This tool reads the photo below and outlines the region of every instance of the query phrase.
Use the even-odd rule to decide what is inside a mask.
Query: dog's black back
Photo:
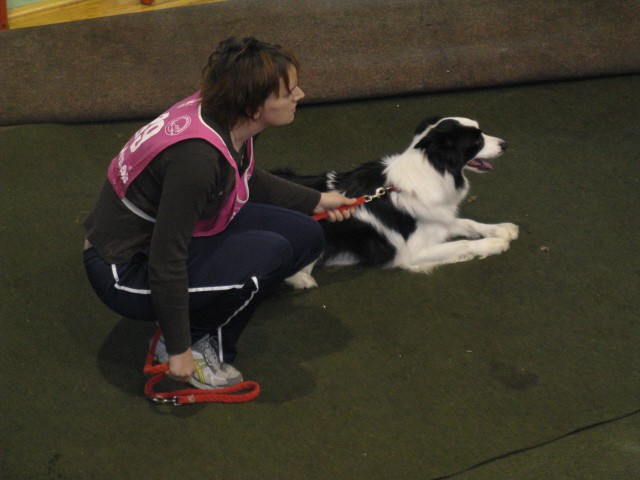
[[[321,261],[331,260],[335,263],[341,263],[338,255],[346,255],[357,259],[357,263],[368,265],[380,265],[390,263],[395,255],[395,249],[384,236],[380,235],[372,225],[353,218],[346,222],[333,223],[326,221],[321,222],[325,233],[326,245]],[[349,172],[332,172],[322,175],[297,175],[291,170],[285,169],[275,170],[271,172],[294,182],[322,192],[331,191],[338,191],[351,198],[357,198],[375,193],[378,188],[387,186],[382,160],[366,163]],[[384,225],[385,229],[396,232],[406,239],[415,230],[416,224],[415,219],[394,207],[389,198],[385,195],[362,205],[358,209],[366,209]]]

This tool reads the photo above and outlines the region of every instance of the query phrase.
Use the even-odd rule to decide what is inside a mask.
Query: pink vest
[[[108,178],[118,196],[132,212],[154,223],[155,219],[143,212],[125,198],[127,188],[157,154],[174,144],[187,139],[200,138],[210,143],[222,153],[235,172],[235,188],[225,200],[221,209],[216,216],[199,220],[192,236],[210,236],[222,231],[249,199],[248,181],[253,171],[254,163],[252,138],[246,144],[246,154],[250,164],[242,177],[228,148],[218,133],[204,122],[201,115],[200,93],[197,92],[191,96],[179,102],[136,133],[112,161],[108,169]]]

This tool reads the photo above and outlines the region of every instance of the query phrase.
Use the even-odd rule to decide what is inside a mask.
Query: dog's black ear
[[[465,165],[465,161],[462,153],[449,133],[446,129],[437,128],[430,131],[426,136],[416,143],[415,148],[423,152],[426,160],[443,176],[447,171],[454,179],[456,188],[461,188],[464,184],[464,178],[462,175],[462,169]]]
[[[424,132],[429,126],[434,125],[439,121],[440,121],[442,117],[436,116],[431,116],[423,119],[417,126],[415,130],[414,135],[418,135]]]
[[[423,151],[428,157],[428,153],[431,148],[433,144],[433,136],[430,134],[421,139],[417,144],[416,142],[415,149],[417,149]]]
[[[448,130],[441,128],[440,125],[433,129],[418,142],[416,143],[415,148],[423,151],[428,155],[432,155],[440,152],[444,152],[452,149],[455,147],[455,143],[449,134]]]

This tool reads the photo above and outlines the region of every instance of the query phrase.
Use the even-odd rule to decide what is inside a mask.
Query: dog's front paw
[[[517,239],[519,234],[519,228],[517,225],[510,223],[503,223],[495,226],[495,229],[492,236],[503,239],[509,241]]]
[[[474,246],[474,252],[478,258],[482,259],[492,255],[496,255],[504,252],[508,250],[510,245],[508,239],[494,237],[492,238],[487,238],[475,241]]]
[[[285,283],[289,285],[295,289],[309,289],[317,287],[318,285],[314,278],[309,274],[301,271],[286,279],[285,278]]]

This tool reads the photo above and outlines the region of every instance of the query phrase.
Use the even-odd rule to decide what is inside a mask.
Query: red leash
[[[358,206],[366,202],[367,201],[365,196],[361,197],[359,197],[356,201],[356,203],[352,205],[346,205],[339,208],[337,209],[340,211],[344,211]],[[328,217],[330,213],[326,212],[322,212],[324,213],[317,214],[312,216],[312,218],[318,221],[322,220]]]
[[[337,209],[340,211],[344,211],[358,206],[364,203],[367,203],[375,199],[379,198],[383,196],[389,191],[399,191],[396,187],[391,186],[389,187],[381,187],[377,188],[375,194],[371,195],[365,195],[357,198],[356,203],[352,205],[345,205]],[[327,211],[319,214],[313,215],[312,218],[318,221],[326,218],[330,215]]]
[[[151,377],[146,382],[144,388],[144,395],[153,403],[179,405],[208,402],[229,403],[244,403],[254,399],[260,394],[260,387],[258,383],[251,381],[244,381],[234,386],[218,389],[211,389],[207,390],[191,388],[183,389],[171,392],[154,392],[154,386],[166,378],[168,367],[167,363],[153,365],[156,346],[161,335],[161,330],[157,329],[150,346],[144,368],[144,374]]]

